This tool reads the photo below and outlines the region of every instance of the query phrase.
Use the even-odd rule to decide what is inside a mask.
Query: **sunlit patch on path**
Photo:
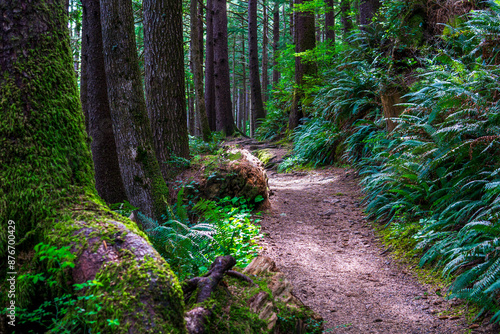
[[[397,334],[416,333],[466,333],[468,328],[463,319],[439,319],[439,315],[448,312],[453,305],[453,301],[444,300],[427,287],[418,283],[413,276],[391,260],[388,254],[381,255],[383,250],[365,219],[360,204],[361,194],[353,172],[338,168],[287,175],[269,172],[269,184],[273,193],[271,197],[272,209],[264,217],[262,224],[263,231],[266,235],[263,253],[274,259],[279,267],[293,283],[296,295],[326,320],[325,333],[393,333]]]

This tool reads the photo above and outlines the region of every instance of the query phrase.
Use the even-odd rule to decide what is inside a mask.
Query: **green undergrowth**
[[[264,165],[266,165],[276,156],[268,149],[260,149],[262,150],[257,150],[252,152],[252,154],[256,156]]]
[[[339,157],[357,169],[361,178],[368,218],[386,227],[382,234],[388,246],[394,247],[397,255],[415,267],[422,268],[425,277],[441,276],[441,284],[448,285],[439,292],[445,297],[463,299],[479,307],[481,315],[493,315],[492,321],[500,321],[500,163],[500,116],[498,42],[500,34],[500,6],[494,2],[485,3],[489,10],[475,10],[446,28],[446,34],[442,35],[438,46],[424,43],[418,22],[422,19],[409,5],[400,1],[388,1],[381,17],[387,20],[351,35],[351,44],[333,61],[331,73],[323,72],[325,85],[316,92],[312,110],[308,109],[310,119],[293,132],[294,154],[281,165],[282,170],[330,163]],[[394,93],[401,94],[403,102],[397,116],[392,118],[395,128],[383,117],[383,109],[389,107],[386,97]],[[408,24],[407,29],[395,29],[394,22]]]
[[[177,203],[172,207],[167,207],[168,214],[162,217],[162,221],[156,221],[137,211],[138,222],[151,241],[156,250],[162,255],[180,280],[203,275],[218,256],[231,255],[236,259],[238,265],[244,268],[257,256],[259,248],[258,241],[261,238],[258,215],[253,213],[254,206],[244,198],[224,198],[218,201],[214,201],[202,199],[197,201],[193,207],[185,203],[183,189],[178,194]]]
[[[427,291],[421,296],[414,296],[415,299],[427,298],[432,295],[435,295],[446,299],[450,297],[450,293],[449,286],[456,277],[444,277],[441,273],[442,267],[435,267],[430,265],[422,266],[419,263],[421,257],[424,253],[423,250],[418,248],[418,241],[415,237],[421,229],[419,223],[404,223],[404,221],[400,223],[396,222],[386,225],[374,222],[368,223],[374,230],[381,241],[388,255],[409,270],[419,282],[427,285]],[[437,314],[437,316],[446,315],[463,317],[469,325],[482,317],[481,307],[476,304],[464,301],[451,306]]]

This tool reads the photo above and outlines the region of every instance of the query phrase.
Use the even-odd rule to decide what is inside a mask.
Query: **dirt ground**
[[[486,323],[472,330],[463,317],[454,317],[452,308],[461,302],[438,297],[434,288],[419,283],[409,269],[393,260],[389,251],[385,252],[366,219],[360,203],[362,196],[355,171],[339,168],[327,168],[307,172],[280,174],[268,169],[269,183],[271,191],[271,209],[263,216],[262,231],[265,235],[263,254],[272,258],[293,284],[295,295],[325,319],[325,333],[396,333],[400,334],[447,333],[498,333],[498,327]],[[281,158],[284,152],[274,152]]]

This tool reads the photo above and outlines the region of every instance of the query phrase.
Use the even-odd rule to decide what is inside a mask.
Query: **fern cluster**
[[[200,200],[193,209],[198,215],[194,218],[188,216],[187,208],[183,203],[183,189],[178,194],[177,203],[162,220],[162,222],[155,221],[139,212],[137,213],[141,227],[149,237],[156,250],[164,257],[178,277],[182,280],[194,276],[203,275],[217,257],[223,255],[232,255],[237,261],[238,266],[245,267],[257,254],[259,246],[256,241],[261,237],[259,228],[255,223],[259,220],[252,219],[251,212],[252,208],[244,198],[225,198],[217,202],[206,200]]]
[[[500,305],[497,297],[500,289],[500,225],[498,220],[500,212],[500,106],[498,95],[500,70],[487,59],[481,58],[481,43],[485,40],[479,37],[498,36],[499,12],[497,7],[492,11],[479,11],[471,14],[472,19],[455,29],[453,34],[447,36],[448,48],[426,59],[427,65],[407,96],[406,109],[397,120],[398,127],[389,136],[382,130],[379,122],[365,119],[357,122],[351,135],[347,140],[346,157],[359,168],[366,197],[367,211],[371,218],[388,223],[405,223],[413,226],[417,221],[420,227],[413,237],[418,241],[417,248],[422,251],[421,265],[432,264],[441,269],[444,275],[454,278],[449,297],[458,297],[473,301],[483,306],[483,310],[495,313],[494,320],[500,320]]]
[[[395,75],[404,66],[387,57],[387,46],[384,39],[396,37],[380,31],[376,25],[366,31],[354,33],[351,38],[352,47],[339,56],[324,88],[318,91],[314,103],[316,110],[312,119],[297,129],[294,135],[294,154],[282,167],[290,168],[294,164],[313,164],[330,163],[338,153],[339,144],[343,149],[343,158],[359,169],[365,194],[366,210],[369,217],[385,224],[394,230],[390,237],[412,238],[421,256],[420,265],[433,265],[453,280],[448,296],[468,299],[482,306],[485,311],[493,312],[495,321],[500,320],[500,194],[500,78],[498,41],[500,37],[500,8],[491,1],[489,10],[471,12],[457,27],[448,26],[437,50],[421,48],[415,51],[418,68],[408,65],[412,76]],[[396,119],[397,127],[390,134],[386,130],[386,121],[381,114],[381,102],[379,97],[388,86],[397,87],[398,82],[410,82],[409,91],[404,97],[406,110]],[[407,6],[403,1],[389,1],[386,6]],[[380,46],[374,47],[374,40],[378,40]],[[398,11],[385,13],[390,16]]]

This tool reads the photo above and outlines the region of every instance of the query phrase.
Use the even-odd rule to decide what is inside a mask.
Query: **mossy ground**
[[[230,334],[247,333],[294,333],[299,323],[304,325],[306,330],[305,333],[321,333],[321,322],[314,320],[312,315],[312,311],[304,307],[293,307],[289,306],[278,299],[271,298],[273,292],[267,287],[273,274],[263,274],[252,278],[256,284],[253,286],[248,283],[236,278],[226,276],[210,300],[205,302],[214,308],[214,316],[210,321],[207,328],[207,333],[226,333]],[[268,329],[268,319],[259,319],[259,315],[249,308],[249,299],[263,291],[267,293],[267,298],[266,302],[272,302],[278,319],[274,328]],[[187,309],[195,307],[192,301],[188,302]]]
[[[373,222],[369,223],[374,229],[379,238],[387,249],[390,251],[391,257],[408,268],[413,273],[419,282],[428,286],[428,294],[435,294],[441,297],[445,297],[450,293],[447,293],[448,287],[453,280],[454,276],[446,277],[441,276],[441,267],[433,267],[429,265],[422,267],[419,265],[419,261],[424,252],[423,250],[416,247],[418,242],[414,237],[417,232],[421,229],[421,225],[417,222],[409,223],[392,223],[386,226]],[[457,305],[453,305],[449,309],[438,314],[439,315],[457,316],[464,317],[468,323],[472,323],[476,318],[480,310],[477,306],[469,302],[464,302]]]

